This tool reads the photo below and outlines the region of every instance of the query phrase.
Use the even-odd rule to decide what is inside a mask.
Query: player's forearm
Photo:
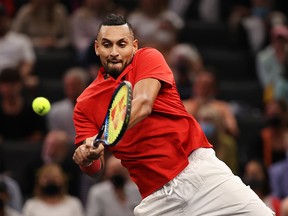
[[[144,97],[139,97],[135,99],[133,99],[132,103],[132,107],[130,120],[129,123],[128,128],[130,128],[137,124],[139,122],[146,118],[148,116],[149,116],[152,111],[152,109],[153,103],[151,106],[149,99]]]

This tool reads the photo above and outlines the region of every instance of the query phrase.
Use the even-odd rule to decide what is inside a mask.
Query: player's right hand
[[[88,166],[93,160],[97,160],[98,159],[102,156],[104,156],[104,146],[101,144],[98,145],[98,147],[93,146],[93,140],[95,139],[95,135],[94,137],[87,138],[83,143],[83,144],[78,147],[75,151],[73,157],[73,161],[74,159],[75,163],[81,166]]]

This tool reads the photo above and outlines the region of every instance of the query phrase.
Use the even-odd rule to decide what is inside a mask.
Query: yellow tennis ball
[[[43,116],[47,114],[50,110],[51,109],[51,105],[48,99],[44,97],[38,97],[34,99],[32,103],[32,107],[35,113],[37,113],[39,115]]]

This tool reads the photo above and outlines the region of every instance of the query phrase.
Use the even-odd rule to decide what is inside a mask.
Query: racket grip
[[[93,142],[93,146],[97,148],[98,148],[98,147],[100,144],[107,145],[109,144],[104,140],[102,139],[94,139]]]

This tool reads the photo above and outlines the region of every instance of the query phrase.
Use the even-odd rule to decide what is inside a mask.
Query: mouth
[[[108,60],[108,64],[118,64],[123,62],[121,60],[111,59],[112,60]]]

